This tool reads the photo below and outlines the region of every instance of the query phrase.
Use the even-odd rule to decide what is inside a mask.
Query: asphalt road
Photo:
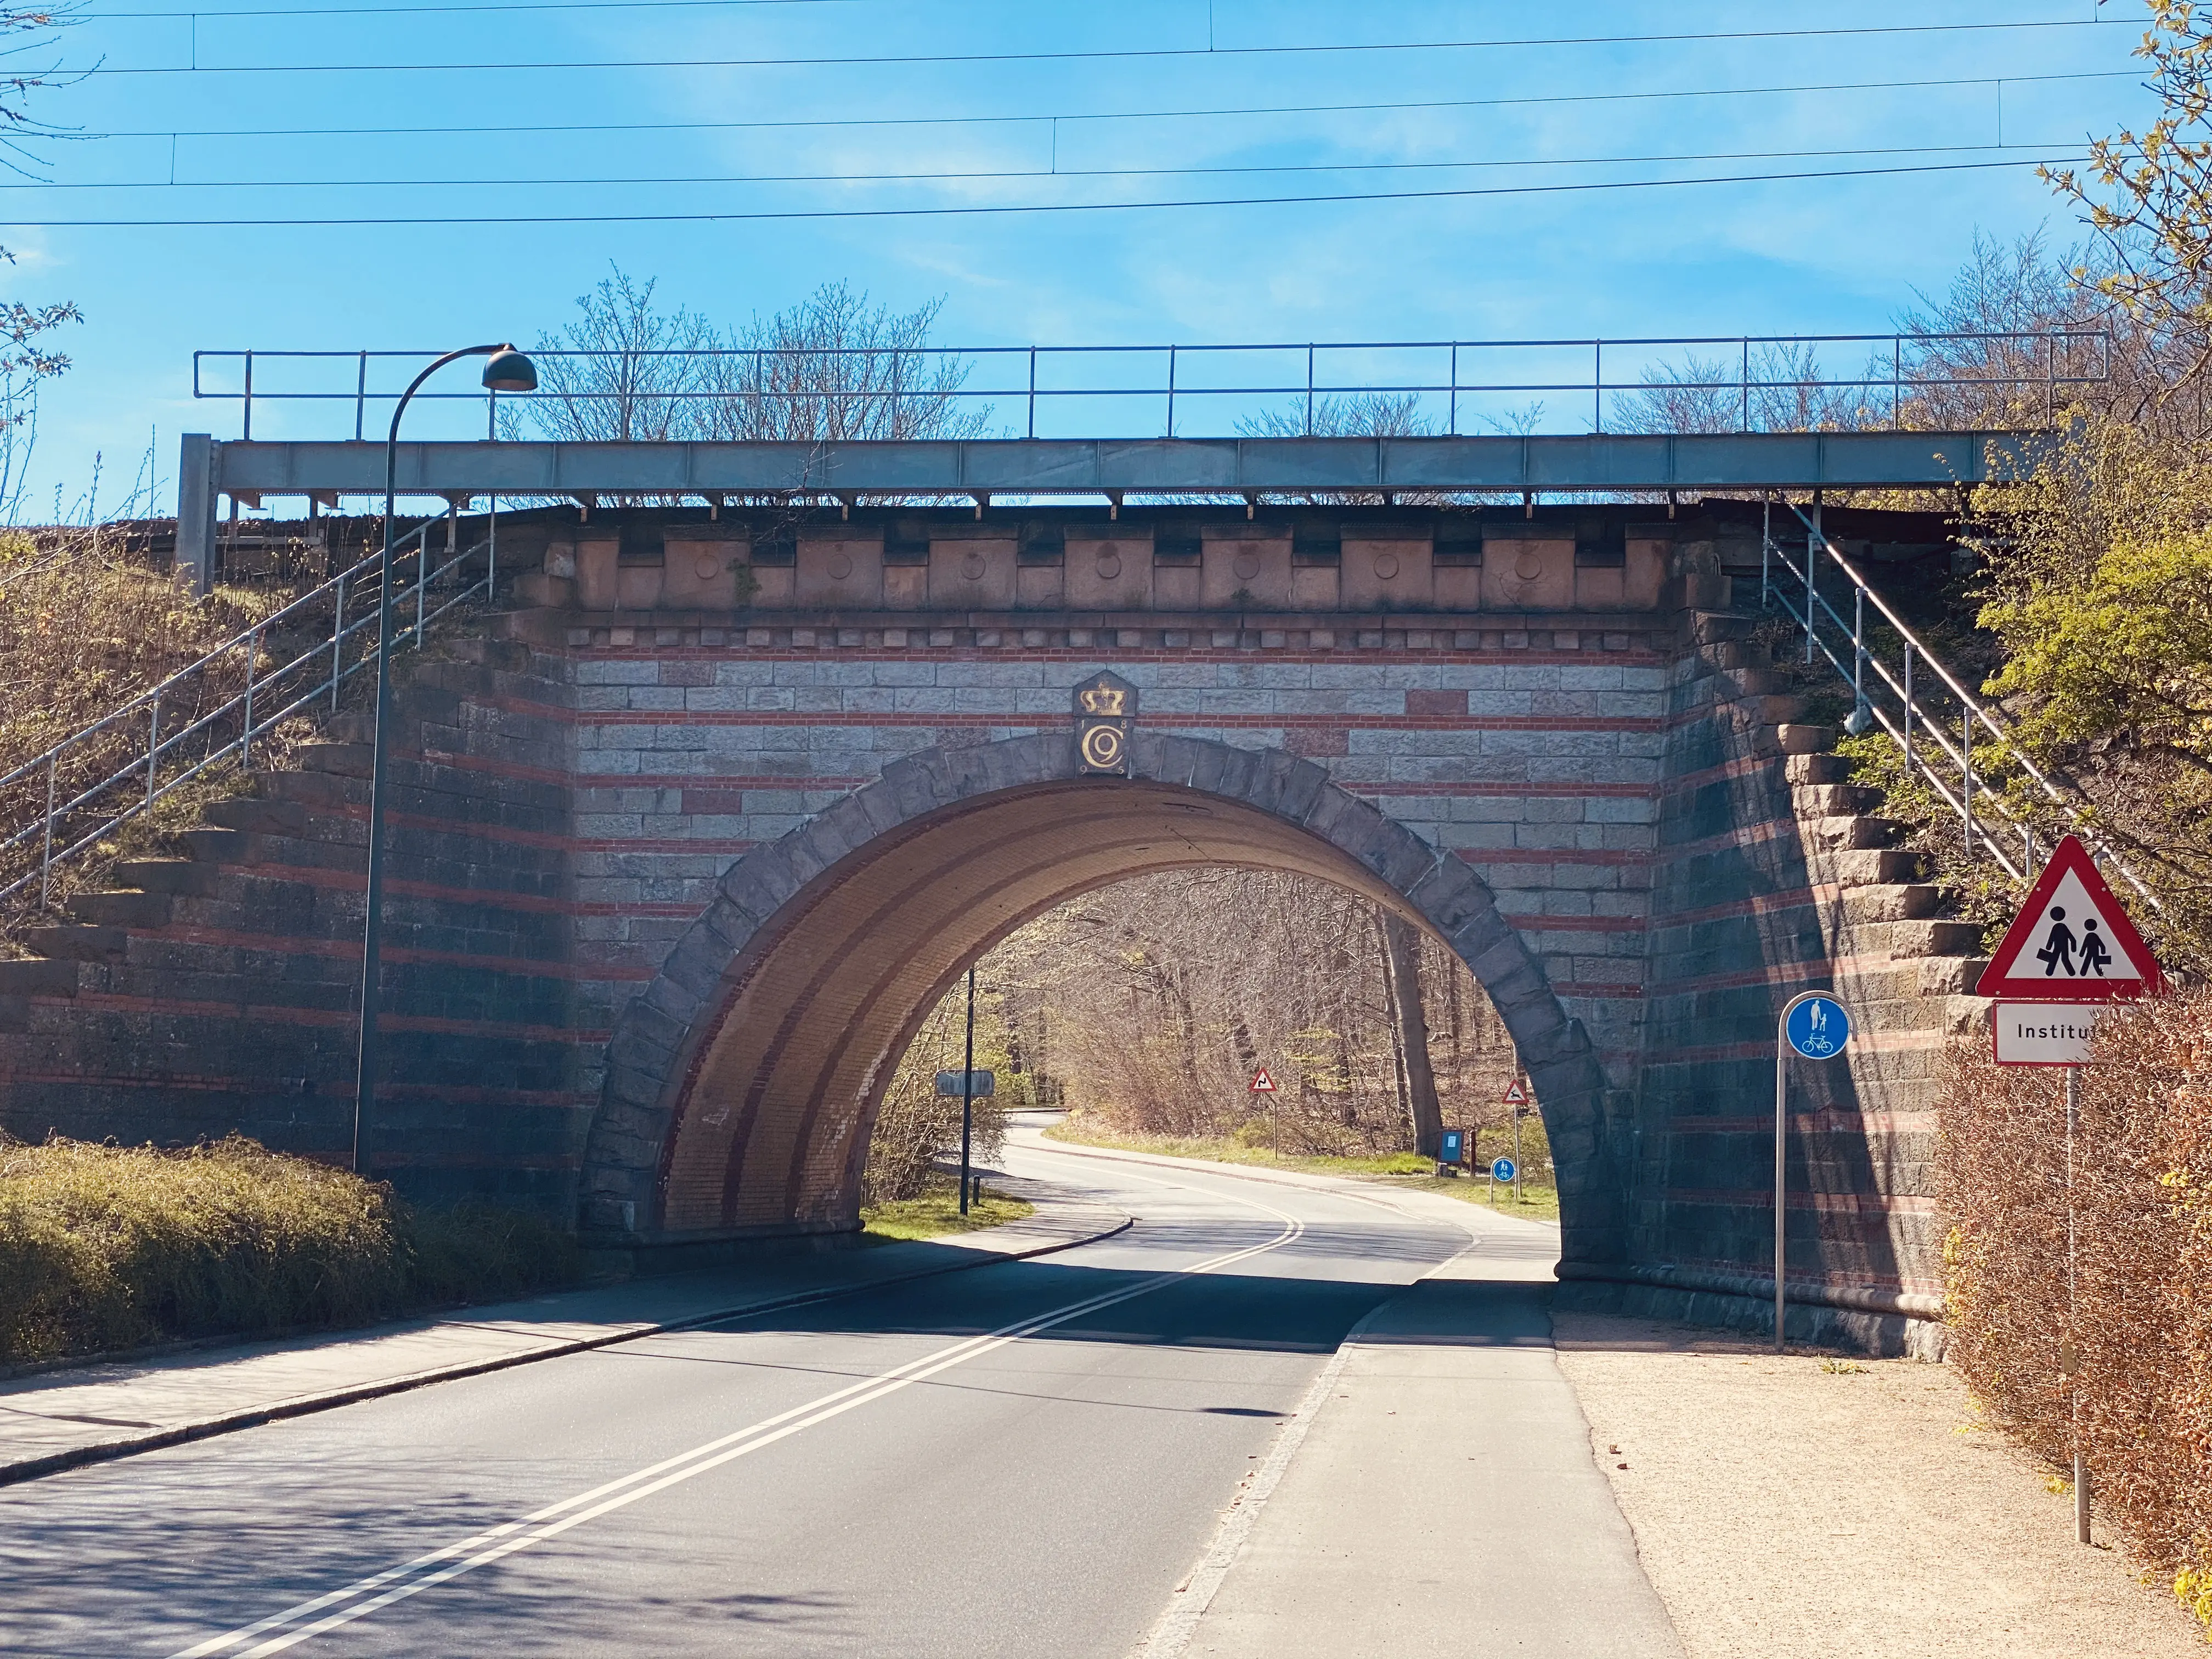
[[[1397,1291],[1467,1246],[1466,1235],[1369,1201],[1195,1170],[1166,1171],[1016,1147],[1011,1170],[1087,1187],[1139,1218],[1116,1237],[1031,1262],[1010,1262],[437,1386],[0,1491],[0,1651],[52,1655],[654,1655],[1125,1656],[1159,1616],[1237,1491],[1350,1328]]]

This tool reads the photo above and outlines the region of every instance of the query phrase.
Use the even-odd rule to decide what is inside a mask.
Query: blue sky
[[[75,500],[100,453],[110,500],[155,435],[164,477],[185,429],[236,436],[237,407],[191,400],[192,349],[428,348],[555,329],[611,264],[659,282],[660,296],[729,322],[790,304],[823,279],[844,278],[900,307],[943,296],[942,339],[966,345],[1825,332],[1885,329],[1916,290],[1945,286],[1976,234],[2075,233],[2027,162],[2146,117],[2151,101],[2130,69],[2144,12],[2136,0],[1862,0],[1850,8],[1606,0],[1570,11],[1489,0],[824,0],[428,11],[318,9],[258,17],[285,0],[214,0],[196,19],[160,0],[97,0],[53,54],[100,71],[37,99],[35,113],[92,136],[44,151],[54,184],[0,191],[14,297],[77,300],[88,320],[69,334],[76,367],[48,393],[37,476]],[[649,222],[647,216],[1388,193],[1996,161],[2009,167],[1650,189],[1067,212]],[[258,434],[350,435],[350,415],[301,406],[256,418]],[[398,218],[474,222],[213,225],[208,221]],[[1825,29],[1868,33],[1639,41],[1630,37]],[[574,215],[628,216],[633,222],[489,222]],[[800,183],[702,182],[757,174],[817,175]],[[518,67],[648,60],[672,67]],[[866,174],[1002,174],[870,182]],[[854,58],[999,60],[851,63]]]

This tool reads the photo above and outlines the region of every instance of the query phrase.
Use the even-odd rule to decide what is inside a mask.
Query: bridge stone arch
[[[1136,873],[1228,864],[1297,872],[1358,891],[1439,939],[1459,956],[1492,998],[1535,1087],[1557,1163],[1569,1260],[1619,1260],[1626,1204],[1601,1128],[1606,1079],[1582,1026],[1566,1015],[1541,966],[1475,872],[1332,781],[1324,768],[1285,752],[1139,730],[1131,737],[1127,776],[1085,775],[1067,731],[915,752],[801,827],[738,858],[647,988],[619,1018],[585,1158],[581,1219],[587,1229],[661,1243],[850,1228],[856,1224],[860,1171],[883,1091],[919,1024],[971,960],[1030,919],[1084,892]]]

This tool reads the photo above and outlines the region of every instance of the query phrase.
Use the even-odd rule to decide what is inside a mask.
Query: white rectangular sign
[[[2051,1066],[2087,1064],[2091,1061],[2090,1041],[2099,1019],[2106,1010],[2104,1005],[2077,1003],[2040,1003],[2000,1001],[1992,1007],[1991,1020],[1995,1059],[1998,1064]]]

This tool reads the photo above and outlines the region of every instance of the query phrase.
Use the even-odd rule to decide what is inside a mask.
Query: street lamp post
[[[362,976],[358,1039],[356,1086],[351,1165],[357,1175],[372,1173],[368,1141],[379,1072],[379,1015],[380,963],[380,912],[383,883],[382,824],[385,805],[391,689],[392,584],[396,507],[397,448],[401,420],[412,397],[437,370],[465,356],[486,356],[482,384],[493,392],[534,391],[538,378],[532,361],[508,343],[467,347],[440,356],[414,379],[399,399],[392,419],[386,447],[386,489],[378,606],[376,686],[373,734]],[[427,579],[427,570],[418,567],[418,580]]]

